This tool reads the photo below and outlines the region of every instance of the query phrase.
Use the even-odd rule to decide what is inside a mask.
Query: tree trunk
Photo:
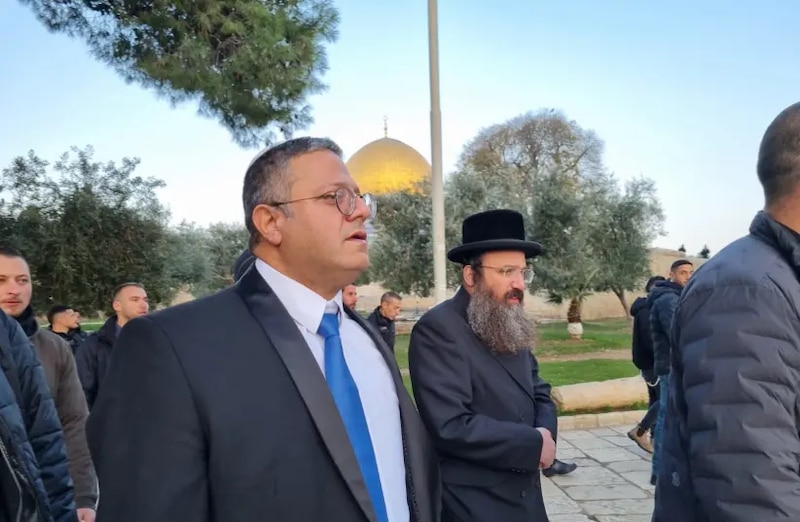
[[[581,301],[576,298],[572,298],[567,313],[567,323],[568,321],[567,329],[571,340],[581,340],[583,331],[581,317]]]
[[[624,289],[617,290],[619,289],[612,288],[613,293],[617,296],[624,310],[626,318],[629,322],[631,320],[630,311],[627,302]]]

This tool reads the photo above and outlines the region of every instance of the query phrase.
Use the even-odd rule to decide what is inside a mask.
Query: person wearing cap
[[[455,296],[426,312],[415,325],[411,333],[409,353],[410,375],[417,406],[438,450],[443,482],[443,519],[462,522],[482,522],[492,520],[507,522],[539,522],[548,520],[542,496],[540,470],[549,468],[555,460],[557,427],[556,407],[550,396],[550,387],[538,374],[538,364],[530,350],[533,346],[534,326],[523,308],[526,286],[532,281],[533,271],[525,261],[542,253],[541,244],[526,240],[522,214],[511,210],[492,210],[470,216],[463,221],[462,244],[447,252],[449,260],[462,265],[462,283]]]
[[[88,436],[103,492],[97,520],[111,522],[320,522],[438,522],[440,482],[435,451],[402,380],[396,361],[375,330],[342,303],[341,289],[369,268],[365,221],[376,213],[375,200],[360,191],[343,161],[341,148],[328,139],[299,138],[280,143],[259,154],[247,169],[243,186],[244,214],[255,264],[234,284],[216,294],[129,321],[117,339],[106,382],[89,419]]]

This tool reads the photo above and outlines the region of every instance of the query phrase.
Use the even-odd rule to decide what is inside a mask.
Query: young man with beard
[[[342,297],[343,305],[353,311],[355,311],[358,299],[357,288],[355,284],[351,284],[346,286],[342,290]]]
[[[74,484],[78,518],[80,522],[94,522],[97,499],[97,480],[86,440],[85,427],[88,411],[85,399],[77,373],[71,348],[65,340],[49,330],[39,327],[32,305],[32,285],[29,265],[19,251],[8,247],[0,247],[0,309],[17,321],[31,342],[40,361],[62,426],[68,461],[69,474]]]
[[[554,462],[556,449],[557,413],[550,396],[550,386],[539,377],[537,363],[532,353],[534,327],[523,308],[526,285],[532,281],[533,273],[525,261],[542,253],[541,245],[526,240],[522,215],[512,210],[493,210],[469,216],[463,223],[462,244],[448,252],[448,259],[462,265],[462,285],[454,297],[426,312],[412,330],[409,353],[411,380],[419,411],[437,446],[443,481],[443,522],[481,522],[492,520],[507,522],[540,522],[548,520],[542,496],[540,470],[549,468]]]

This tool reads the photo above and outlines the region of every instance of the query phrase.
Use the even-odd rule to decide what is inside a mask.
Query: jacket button
[[[526,498],[527,494],[527,492],[526,490],[522,490],[520,494],[521,498]]]

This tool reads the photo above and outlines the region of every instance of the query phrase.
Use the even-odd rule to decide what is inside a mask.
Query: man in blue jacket
[[[65,444],[58,416],[41,366],[27,338],[18,323],[0,311],[0,365],[3,371],[0,375],[0,521],[31,520],[53,522],[77,522],[72,481],[69,475]]]
[[[681,292],[693,273],[693,266],[691,262],[685,259],[679,259],[672,263],[668,280],[656,282],[647,297],[650,308],[650,325],[654,354],[654,369],[659,387],[659,406],[655,429],[653,435],[653,451],[651,484],[655,485],[660,459],[661,436],[668,398],[668,387],[670,371],[670,365],[671,343],[669,335],[673,317]]]

